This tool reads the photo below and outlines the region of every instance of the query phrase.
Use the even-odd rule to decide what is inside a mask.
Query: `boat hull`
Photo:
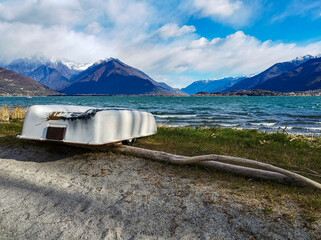
[[[143,137],[155,134],[157,130],[155,119],[151,113],[136,110],[120,109],[109,109],[78,106],[54,105],[34,105],[28,109],[24,122],[22,134],[17,137],[24,139],[47,141],[56,141],[73,144],[102,145],[120,142],[131,139]]]

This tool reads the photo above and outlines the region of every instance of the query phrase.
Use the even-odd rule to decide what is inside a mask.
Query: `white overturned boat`
[[[157,130],[155,119],[151,113],[136,110],[120,109],[97,108],[81,106],[57,105],[34,105],[28,109],[24,122],[22,134],[17,137],[24,139],[57,141],[74,144],[101,145],[115,143],[155,134]]]

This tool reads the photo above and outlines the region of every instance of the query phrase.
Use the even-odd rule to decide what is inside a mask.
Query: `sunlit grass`
[[[0,135],[9,137],[12,136],[16,136],[16,135],[21,133],[23,124],[23,121],[19,120],[13,120],[9,122],[4,122],[0,123]]]
[[[284,133],[266,133],[255,130],[239,130],[220,128],[209,128],[211,129],[198,128],[194,129],[190,128],[173,128],[159,127],[156,135],[138,140],[137,145],[143,147],[183,155],[191,156],[209,154],[213,154],[227,155],[248,158],[292,169],[297,169],[308,172],[321,172],[321,138],[315,138],[313,139],[305,137],[300,138],[288,135]]]

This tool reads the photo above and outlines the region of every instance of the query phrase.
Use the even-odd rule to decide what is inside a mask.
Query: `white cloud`
[[[99,23],[95,22],[93,22],[89,24],[85,27],[84,31],[86,32],[86,33],[95,35],[99,34],[102,30],[102,29]]]
[[[38,54],[44,55],[50,57],[57,57],[68,58],[72,60],[85,62],[118,55],[117,51],[122,49],[129,45],[144,41],[149,35],[148,30],[149,26],[148,22],[154,23],[153,10],[148,4],[143,1],[129,0],[85,0],[70,0],[66,1],[44,0],[11,0],[0,3],[0,49],[1,53],[0,62],[7,62],[15,58]]]
[[[116,0],[110,0],[106,1],[101,1],[102,8],[111,22],[117,26],[128,27],[144,28],[149,25],[149,20],[153,20],[154,9],[148,3],[144,1]]]
[[[160,37],[164,39],[173,38],[171,37],[176,37],[189,33],[195,32],[196,30],[194,26],[189,26],[185,25],[180,28],[176,23],[170,23],[161,27],[158,31]]]
[[[243,2],[239,0],[193,0],[193,5],[200,17],[210,17],[215,20],[225,23],[230,24],[237,26],[241,26],[247,24],[252,15],[252,11],[251,6],[245,6]]]
[[[78,23],[78,22],[82,21],[82,16],[81,14],[82,10],[80,2],[77,0],[60,1],[50,0],[16,0],[12,1],[6,1],[0,5],[0,20],[5,21],[14,22],[20,22],[32,24],[37,24],[39,23],[47,25],[50,24],[63,24],[65,25]]]
[[[230,0],[194,0],[194,5],[195,7],[200,9],[203,16],[210,16],[229,17],[242,7],[242,2],[240,1],[231,2]]]
[[[140,47],[136,46],[129,51],[121,52],[122,59],[126,59],[128,63],[140,68],[153,76],[165,75],[174,77],[168,77],[168,83],[174,86],[181,86],[189,83],[184,81],[190,81],[189,78],[190,73],[197,73],[211,77],[217,78],[227,76],[234,76],[257,73],[264,70],[277,62],[288,61],[298,56],[302,56],[307,54],[316,55],[321,52],[321,42],[318,42],[304,46],[299,46],[295,44],[291,44],[275,43],[271,41],[262,42],[252,36],[245,35],[241,30],[224,38],[217,38],[210,40],[202,37],[198,39],[187,41],[183,44],[179,44],[175,42],[165,46],[159,45],[148,46],[144,45]],[[178,73],[181,76],[186,76],[185,80],[177,78]]]
[[[114,55],[113,49],[108,47],[108,41],[103,42],[94,36],[71,30],[63,26],[58,26],[44,27],[40,25],[17,23],[6,23],[0,22],[0,32],[2,37],[0,39],[0,48],[2,60],[4,62],[12,61],[14,58],[25,57],[36,55],[59,58],[66,58],[78,62],[85,62],[92,61]]]
[[[196,40],[194,40],[189,44],[189,48],[200,48],[200,49],[205,47],[209,45],[211,43],[208,41],[209,40],[203,37],[200,38]]]

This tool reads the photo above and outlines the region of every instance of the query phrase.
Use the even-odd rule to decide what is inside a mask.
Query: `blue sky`
[[[80,63],[90,63],[104,58],[115,57],[132,66],[139,68],[157,81],[163,81],[174,87],[183,87],[196,80],[205,79],[214,79],[230,76],[248,75],[260,72],[277,62],[286,61],[308,54],[317,55],[321,53],[321,1],[305,0],[189,0],[182,1],[174,0],[60,0],[0,0],[0,62],[7,63],[17,58],[37,55],[52,58],[63,58]]]

